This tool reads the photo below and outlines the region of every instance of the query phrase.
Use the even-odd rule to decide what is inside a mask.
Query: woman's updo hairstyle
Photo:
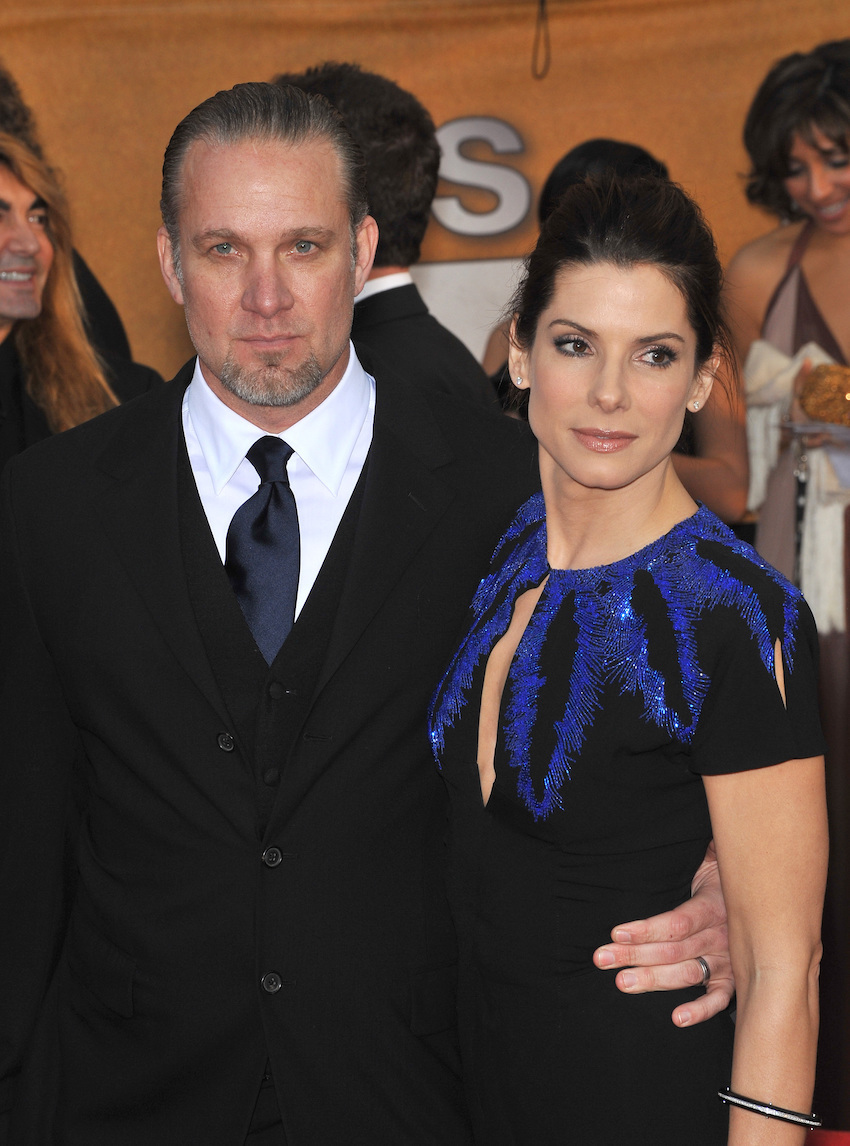
[[[679,289],[686,303],[687,317],[696,336],[696,369],[700,369],[716,352],[733,363],[729,332],[722,313],[721,298],[723,279],[714,239],[697,204],[678,185],[654,176],[621,177],[609,172],[599,177],[589,177],[567,190],[543,227],[536,247],[526,261],[525,273],[510,305],[516,319],[514,338],[520,349],[532,348],[540,316],[552,300],[559,272],[565,268],[609,263],[624,270],[638,265],[653,265]]]
[[[807,53],[793,53],[779,60],[771,69],[758,89],[746,118],[743,138],[752,166],[747,178],[746,195],[751,203],[762,206],[783,219],[801,219],[805,217],[787,193],[783,183],[789,174],[790,151],[797,134],[814,147],[812,129],[816,128],[843,150],[847,150],[850,134],[850,39],[823,43]]]

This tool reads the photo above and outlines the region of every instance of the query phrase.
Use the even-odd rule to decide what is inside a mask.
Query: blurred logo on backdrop
[[[527,178],[509,161],[526,153],[526,145],[518,129],[503,120],[487,116],[466,116],[446,122],[436,131],[442,153],[439,191],[432,205],[433,222],[426,237],[422,261],[412,269],[413,276],[432,314],[466,343],[480,360],[490,331],[498,323],[513,292],[522,258],[534,244],[536,233],[535,195]]]

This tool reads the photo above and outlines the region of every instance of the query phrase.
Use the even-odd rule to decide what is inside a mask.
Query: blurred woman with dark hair
[[[845,367],[850,359],[850,39],[823,44],[806,53],[794,53],[777,62],[760,85],[746,118],[743,138],[752,164],[746,190],[747,198],[780,218],[780,226],[745,246],[732,260],[727,275],[730,318],[739,359],[744,364],[751,466],[749,506],[760,515],[756,545],[766,558],[803,587],[822,632],[845,631],[843,516],[850,497],[833,471],[822,437],[798,433],[789,448],[782,424],[811,421],[794,401],[812,366],[834,363]]]
[[[510,364],[514,385],[529,392],[528,422],[538,440],[542,492],[526,502],[504,536],[472,604],[470,627],[435,696],[430,722],[433,748],[451,797],[450,894],[459,937],[461,1041],[477,1141],[493,1146],[586,1146],[624,1142],[639,1146],[801,1146],[810,1125],[818,1018],[819,928],[827,855],[822,747],[816,700],[816,635],[810,613],[798,592],[686,490],[671,460],[687,409],[701,418],[716,375],[732,355],[721,311],[722,277],[713,239],[697,207],[679,187],[661,179],[608,176],[571,187],[545,225],[513,303]],[[739,1008],[735,1029],[727,1012],[684,1030],[672,1025],[666,1000],[623,996],[611,975],[594,969],[593,952],[621,918],[638,919],[678,903],[712,835],[729,913],[729,940]]]

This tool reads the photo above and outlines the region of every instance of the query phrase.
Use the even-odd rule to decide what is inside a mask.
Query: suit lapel
[[[125,418],[96,463],[104,481],[93,503],[106,533],[152,618],[174,655],[211,704],[223,715],[227,712],[207,657],[188,593],[180,543],[177,474],[178,448],[180,442],[182,396],[192,376],[193,361],[171,381],[134,405],[133,418]]]
[[[392,591],[453,500],[454,488],[440,476],[438,470],[452,459],[453,454],[427,406],[413,390],[394,377],[385,378],[382,385],[379,381],[373,439],[368,460],[364,497],[345,587],[340,602],[324,669],[318,685],[323,686],[339,666]]]

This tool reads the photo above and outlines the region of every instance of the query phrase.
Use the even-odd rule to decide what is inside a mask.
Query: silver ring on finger
[[[697,955],[696,960],[702,972],[702,979],[701,984],[704,988],[708,986],[711,976],[711,970],[706,958]]]

